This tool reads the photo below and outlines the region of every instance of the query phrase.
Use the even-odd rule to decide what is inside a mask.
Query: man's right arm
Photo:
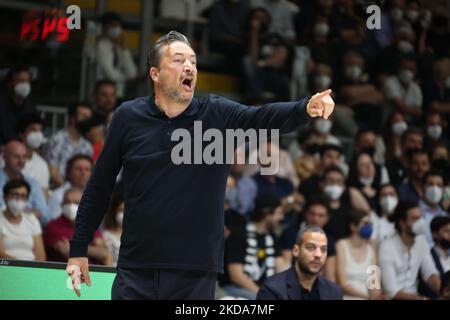
[[[95,231],[99,226],[110,202],[110,196],[115,185],[117,175],[122,165],[122,153],[123,140],[125,133],[124,127],[125,123],[123,108],[118,108],[114,113],[111,125],[106,138],[103,149],[97,161],[90,179],[84,192],[79,205],[75,226],[74,234],[70,242],[70,257],[87,257],[88,246],[92,239]]]

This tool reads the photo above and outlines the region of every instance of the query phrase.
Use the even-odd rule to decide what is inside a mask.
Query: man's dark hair
[[[367,212],[363,210],[355,209],[351,209],[346,213],[345,218],[346,236],[350,236],[351,234],[351,225],[358,225],[361,221],[361,220],[367,216],[368,216],[368,212]]]
[[[119,14],[118,14],[114,12],[107,12],[103,14],[101,18],[101,23],[103,27],[112,22],[117,21],[121,24],[122,24],[122,19]]]
[[[408,150],[406,156],[409,163],[411,163],[412,160],[414,156],[419,155],[426,155],[429,159],[429,155],[428,152],[424,149],[410,149],[412,150]]]
[[[434,218],[433,218],[430,224],[430,229],[432,233],[437,232],[439,232],[439,230],[449,224],[450,224],[450,217],[446,216],[438,216]]]
[[[281,205],[280,201],[275,195],[271,194],[264,194],[259,196],[258,196],[255,201],[255,207],[253,211],[250,216],[250,220],[254,222],[258,222],[262,220],[269,214],[273,214],[274,210]]]
[[[170,31],[170,32],[162,36],[158,39],[150,50],[147,56],[147,72],[153,67],[159,68],[160,64],[161,54],[161,48],[174,42],[179,41],[184,43],[191,47],[191,45],[187,37],[180,33],[176,31]]]
[[[445,186],[446,184],[446,180],[445,182],[444,176],[442,172],[436,169],[430,169],[424,176],[422,182],[424,186],[426,182],[428,178],[428,177],[433,176],[437,176],[441,177],[443,181],[443,185]]]
[[[92,159],[92,158],[87,155],[83,154],[76,154],[69,159],[66,166],[66,179],[68,179],[69,172],[70,172],[73,166],[76,162],[77,161],[82,159],[87,161],[90,162],[90,163],[93,168],[94,163]]]
[[[323,206],[326,210],[328,216],[330,214],[329,203],[329,199],[326,197],[320,194],[318,194],[310,197],[306,203],[303,212],[305,212],[306,213],[312,206],[319,205]]]
[[[325,144],[320,147],[320,157],[322,158],[327,151],[332,150],[336,151],[340,154],[342,155],[343,152],[341,147],[337,145],[333,144]]]
[[[107,79],[103,79],[96,81],[94,87],[93,93],[96,94],[97,94],[102,86],[106,85],[113,86],[115,89],[116,87],[116,83],[114,81]]]
[[[408,128],[401,136],[401,144],[403,144],[408,136],[408,135],[417,134],[422,136],[423,137],[424,135],[423,130],[417,127],[408,127]]]
[[[44,126],[44,122],[40,115],[39,114],[35,112],[30,112],[32,113],[27,113],[20,117],[18,120],[16,127],[17,131],[19,134],[24,133],[31,124],[38,124],[42,125],[43,128]]]
[[[80,106],[81,107],[87,108],[93,111],[93,108],[91,104],[87,102],[80,102],[73,104],[68,107],[68,113],[69,119],[76,115],[77,110]]]
[[[22,72],[28,72],[31,76],[31,72],[29,67],[24,65],[20,65],[10,68],[6,76],[5,80],[7,83],[12,80],[13,76],[18,74]]]
[[[297,234],[296,244],[300,247],[301,247],[305,233],[311,232],[316,233],[320,233],[326,236],[326,234],[324,230],[321,227],[313,225],[311,226],[306,226],[300,229]]]
[[[27,197],[28,197],[31,191],[31,188],[29,184],[23,179],[14,179],[10,180],[4,185],[3,190],[3,195],[6,196],[11,190],[23,187],[25,187],[27,191]]]
[[[400,202],[395,209],[394,213],[388,218],[390,222],[394,222],[395,228],[400,234],[401,230],[399,224],[400,221],[406,221],[408,211],[414,208],[418,208],[419,206],[417,202],[412,201],[409,201],[405,202]]]
[[[79,127],[78,127],[80,132],[83,136],[87,134],[90,130],[101,125],[104,125],[104,122],[102,118],[98,114],[94,113],[93,116],[79,123]]]
[[[326,176],[331,172],[338,172],[344,179],[344,183],[345,181],[345,175],[342,170],[338,167],[334,165],[330,166],[331,167],[326,168],[321,177],[321,180],[324,181]]]

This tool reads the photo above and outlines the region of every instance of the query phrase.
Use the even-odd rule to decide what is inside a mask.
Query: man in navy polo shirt
[[[229,166],[225,164],[175,164],[171,157],[172,148],[178,143],[171,139],[173,130],[182,129],[193,131],[194,121],[201,121],[203,131],[212,128],[224,133],[226,129],[279,129],[281,133],[290,132],[307,123],[311,117],[318,116],[328,118],[335,106],[328,90],[297,102],[275,103],[256,108],[246,106],[212,94],[204,99],[193,98],[197,78],[196,55],[185,36],[173,30],[159,39],[149,53],[148,62],[148,72],[154,91],[154,97],[143,97],[123,103],[114,113],[104,146],[79,205],[74,234],[70,242],[70,256],[67,269],[79,297],[79,283],[91,284],[88,268],[87,247],[105,212],[119,171],[122,167],[125,201],[122,238],[116,276],[112,290],[112,299],[213,299],[218,271],[223,273],[224,215],[223,210],[225,189]]]

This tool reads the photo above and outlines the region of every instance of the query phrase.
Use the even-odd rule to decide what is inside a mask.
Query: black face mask
[[[449,168],[450,162],[448,160],[441,158],[443,159],[438,159],[433,161],[432,163],[432,167],[439,170],[445,170],[448,166]]]
[[[441,247],[442,247],[447,250],[450,249],[450,240],[444,239],[442,239],[439,243]]]

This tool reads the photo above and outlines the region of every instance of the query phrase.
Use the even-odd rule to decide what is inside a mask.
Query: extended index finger
[[[328,89],[324,91],[317,94],[318,95],[314,98],[320,99],[327,95],[331,94],[332,90],[333,89]]]

